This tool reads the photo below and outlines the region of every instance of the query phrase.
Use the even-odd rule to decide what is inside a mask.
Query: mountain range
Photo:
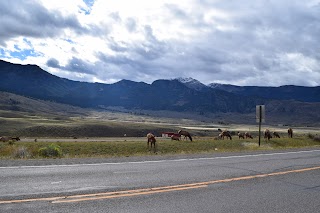
[[[200,114],[209,113],[254,113],[256,105],[266,104],[267,111],[275,113],[292,113],[296,112],[309,114],[312,113],[318,113],[320,108],[320,87],[308,87],[289,85],[277,87],[240,86],[221,84],[212,84],[206,85],[192,78],[162,79],[157,80],[150,84],[142,82],[136,82],[128,80],[124,80],[111,84],[80,82],[70,80],[53,75],[45,71],[36,65],[25,65],[15,64],[0,60],[0,77],[2,80],[0,86],[0,91],[12,93],[32,98],[52,101],[87,108],[101,109],[111,107],[121,107],[127,109],[154,110],[163,110],[185,112],[195,112]]]
[[[216,89],[226,91],[235,94],[243,96],[259,97],[261,98],[279,100],[294,100],[304,102],[320,102],[320,87],[310,87],[290,85],[286,85],[278,87],[272,87],[250,86],[239,86],[227,84],[223,84],[213,83],[206,85],[192,78],[177,78],[180,82],[185,84],[188,87],[199,91],[203,91],[208,90],[208,88]]]

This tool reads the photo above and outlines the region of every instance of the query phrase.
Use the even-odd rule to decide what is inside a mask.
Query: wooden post
[[[262,107],[260,104],[259,109],[259,146],[260,148],[261,140],[261,130],[262,116]]]
[[[265,105],[257,105],[256,108],[256,122],[259,123],[259,148],[261,144],[261,126],[262,122],[265,122]]]

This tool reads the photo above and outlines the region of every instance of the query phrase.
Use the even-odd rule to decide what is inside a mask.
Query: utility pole
[[[256,120],[259,124],[259,148],[261,144],[261,123],[264,122],[265,122],[265,106],[263,105],[257,105],[256,108]]]

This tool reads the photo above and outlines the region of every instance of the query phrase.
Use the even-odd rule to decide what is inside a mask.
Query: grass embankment
[[[49,157],[75,158],[88,157],[109,157],[134,156],[153,155],[153,149],[151,153],[147,147],[145,138],[141,138],[136,141],[96,142],[83,142],[79,141],[73,142],[57,142],[53,143],[49,142],[41,142],[41,138],[36,142],[16,142],[12,145],[5,143],[0,143],[0,158],[4,159],[25,158],[29,159],[34,158],[43,158],[43,152],[39,151],[40,150],[47,147],[53,147],[58,148],[59,153],[56,157],[54,154]],[[242,140],[234,138],[232,141],[228,140],[215,140],[212,138],[197,138],[193,141],[170,141],[172,140],[158,138],[157,143],[157,153],[162,155],[179,154],[190,154],[199,153],[222,152],[244,151],[257,150],[266,150],[290,148],[298,148],[305,147],[320,146],[320,138],[307,136],[302,136],[291,139],[287,138],[276,139],[272,139],[267,143],[263,138],[261,141],[261,146],[259,147],[257,138],[250,140]]]

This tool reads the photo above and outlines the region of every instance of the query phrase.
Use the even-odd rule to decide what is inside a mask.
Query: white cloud
[[[0,58],[13,62],[37,64],[53,74],[75,80],[111,83],[123,79],[148,82],[161,78],[192,77],[204,83],[216,82],[243,85],[277,85],[292,84],[314,86],[320,84],[319,41],[320,26],[319,1],[275,0],[266,1],[262,0],[253,1],[241,0],[237,1],[207,0],[198,1],[194,0],[131,1],[123,0],[112,1],[96,0],[91,5],[90,1],[74,0],[62,1],[40,0],[36,1],[4,0],[0,4]],[[19,52],[26,55],[19,58]]]

